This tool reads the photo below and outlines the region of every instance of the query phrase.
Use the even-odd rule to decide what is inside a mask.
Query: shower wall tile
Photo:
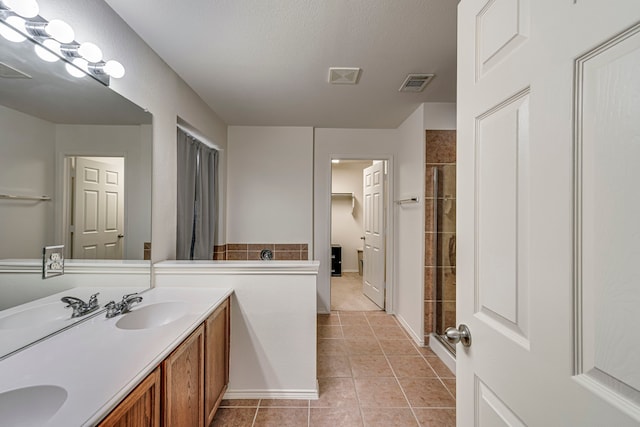
[[[271,243],[266,243],[252,244],[252,243],[247,245],[247,250],[250,251],[255,251],[259,252],[263,250],[269,250],[274,251],[275,249],[275,244]]]
[[[247,244],[229,243],[227,245],[227,250],[230,251],[246,251],[248,250],[248,246]]]
[[[425,280],[424,297],[425,301],[428,300],[436,300],[435,288],[433,286],[435,279],[434,275],[436,274],[436,267],[425,267]]]
[[[425,254],[424,267],[431,267],[436,266],[436,261],[434,258],[434,235],[433,231],[429,230],[425,233]]]
[[[226,259],[229,260],[248,260],[248,252],[246,251],[229,251],[228,250]]]
[[[271,250],[274,260],[308,260],[309,256],[308,249],[308,244],[300,244],[262,243],[231,243],[224,245],[214,246],[213,260],[260,260],[261,251],[266,249]]]
[[[456,131],[452,130],[426,130],[426,163],[456,163]]]
[[[144,242],[143,245],[143,260],[151,260],[151,242]]]
[[[447,165],[428,163],[425,168],[426,172],[425,179],[425,198],[433,198],[433,169],[434,167],[438,169],[438,198],[443,198],[446,194],[446,196],[455,198],[456,194],[456,164],[445,164]]]
[[[455,131],[426,130],[425,137],[425,263],[424,281],[425,341],[431,332],[442,333],[445,327],[455,325],[455,289],[456,277],[455,273],[456,245],[456,136]],[[433,167],[438,169],[438,188],[437,200],[434,200],[433,181]],[[437,215],[434,219],[433,203],[437,203]],[[437,247],[434,255],[434,241],[437,237]]]
[[[436,296],[435,299],[439,301],[450,300],[455,301],[456,297],[456,282],[455,267],[438,267],[436,273],[438,277],[439,283],[442,285],[437,288]]]

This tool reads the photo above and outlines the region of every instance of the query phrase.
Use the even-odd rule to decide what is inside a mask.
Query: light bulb
[[[106,62],[104,67],[104,71],[111,77],[118,79],[118,78],[122,78],[125,74],[125,69],[122,64],[114,60],[110,60]]]
[[[72,61],[74,65],[69,64],[65,64],[65,67],[68,73],[72,76],[78,78],[84,77],[86,74],[86,70],[88,70],[88,66],[87,61],[81,58],[77,58]]]
[[[38,56],[43,60],[49,62],[55,62],[59,60],[59,56],[51,52],[56,52],[56,53],[60,51],[60,44],[56,41],[52,39],[48,39],[43,42],[43,47],[39,45],[35,45],[35,51]]]
[[[14,42],[22,42],[26,40],[26,38],[20,32],[15,30],[12,25],[9,25],[9,21],[13,18],[17,19],[21,19],[21,18],[14,16],[8,18],[6,23],[0,21],[0,35],[9,41]]]
[[[78,53],[85,59],[89,62],[96,63],[101,61],[103,56],[101,49],[96,45],[92,43],[88,42],[83,42],[78,49]]]
[[[74,32],[70,25],[63,21],[58,19],[54,19],[45,25],[45,29],[46,33],[52,38],[62,43],[70,43],[74,40],[75,36]]]
[[[16,14],[26,18],[32,18],[37,16],[39,12],[39,6],[35,0],[2,0],[2,3],[7,7],[11,9]]]

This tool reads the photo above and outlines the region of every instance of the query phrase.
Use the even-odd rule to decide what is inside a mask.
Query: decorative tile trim
[[[308,244],[258,243],[229,243],[225,245],[216,245],[214,248],[213,260],[259,260],[261,251],[267,249],[272,251],[274,260],[309,260]]]

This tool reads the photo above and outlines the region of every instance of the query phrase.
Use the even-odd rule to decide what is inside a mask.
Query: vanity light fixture
[[[103,55],[101,50],[98,46],[93,43],[89,42],[85,42],[79,45],[78,54],[88,61],[88,62],[95,63],[102,61]]]
[[[30,21],[26,23],[26,28],[29,33],[35,37],[48,38],[52,38],[62,43],[69,43],[73,42],[75,36],[74,31],[70,25],[63,21],[58,19],[54,19],[48,22],[40,22]]]
[[[44,46],[35,45],[34,49],[39,58],[47,62],[55,62],[60,59],[59,55],[60,49],[60,43],[52,39],[47,39],[41,44]]]
[[[11,42],[19,43],[25,41],[26,37],[19,32],[11,23],[11,21],[15,21],[15,19],[22,19],[16,16],[11,16],[4,21],[0,27],[0,35],[7,40]]]
[[[72,76],[77,78],[81,78],[85,76],[89,71],[88,66],[88,62],[81,58],[76,58],[72,61],[73,65],[69,64],[65,64],[65,68],[68,73]]]
[[[39,6],[35,0],[1,0],[0,4],[3,8],[12,10],[16,14],[25,18],[32,18],[36,17],[39,13]]]
[[[125,69],[123,65],[119,62],[115,60],[110,60],[105,63],[104,67],[104,71],[109,75],[114,78],[122,78],[125,74]]]
[[[101,50],[96,44],[89,42],[79,43],[75,41],[75,35],[71,26],[62,20],[56,19],[48,21],[38,15],[39,7],[36,0],[0,0],[0,35],[11,42],[23,42],[28,37],[39,43],[35,48],[36,54],[46,62],[56,62],[60,57],[70,62],[65,65],[67,72],[75,77],[83,77],[86,73],[108,86],[110,78],[122,78],[125,74],[125,70],[122,64],[114,60],[103,61],[103,55]]]

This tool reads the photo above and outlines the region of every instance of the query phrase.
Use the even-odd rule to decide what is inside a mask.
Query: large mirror
[[[151,115],[88,75],[81,78],[73,77],[67,72],[63,61],[45,62],[35,54],[36,42],[28,39],[20,43],[10,42],[0,37],[0,219],[0,343],[0,357],[59,328],[33,306],[62,291],[88,284],[80,281],[90,278],[92,287],[131,286],[150,287],[151,222],[151,154],[152,144]],[[42,279],[42,251],[44,246],[64,244],[65,275]],[[3,318],[16,314],[20,322],[2,322]],[[11,340],[8,335],[21,337],[19,342],[3,346]],[[19,333],[8,333],[7,329],[20,329]],[[110,297],[108,289],[101,293]],[[101,298],[100,305],[109,301]]]

